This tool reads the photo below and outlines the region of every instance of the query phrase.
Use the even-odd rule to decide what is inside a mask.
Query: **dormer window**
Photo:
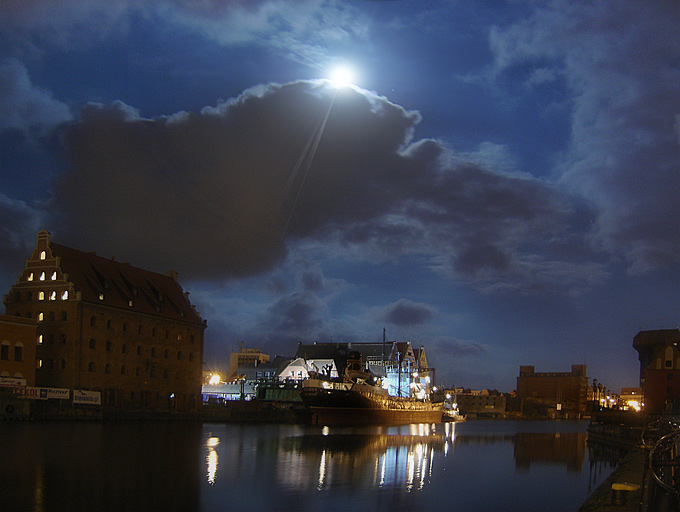
[[[55,270],[51,276],[51,280],[57,280],[57,273]]]
[[[40,254],[40,260],[45,260],[46,258],[46,251],[41,251]]]
[[[27,280],[28,282],[33,281],[34,277],[33,273],[32,272],[28,275]]]

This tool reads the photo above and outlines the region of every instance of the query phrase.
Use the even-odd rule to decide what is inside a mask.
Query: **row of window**
[[[47,316],[49,321],[54,321],[56,317],[56,315],[54,311],[50,311]],[[36,317],[39,322],[41,322],[45,320],[45,314],[42,312],[38,312],[38,313]],[[61,314],[61,319],[62,321],[66,321],[68,316],[66,311],[62,311]]]
[[[90,321],[90,327],[96,328],[98,326],[99,320],[96,316],[91,316]],[[109,318],[106,322],[106,328],[109,330],[115,330],[113,321]],[[156,337],[158,333],[158,329],[155,326],[151,328],[151,336]],[[137,325],[137,334],[143,334],[144,329],[142,324]],[[122,327],[122,332],[128,332],[128,327],[129,327],[127,322],[123,322]],[[169,340],[170,336],[170,331],[165,329],[164,334],[164,338]],[[177,333],[177,340],[182,341],[184,337],[182,333]],[[190,335],[189,338],[190,343],[194,343],[195,339],[194,335]]]
[[[151,357],[160,357],[161,350],[151,346],[150,353]],[[105,343],[105,348],[107,352],[114,352],[114,346],[113,342],[107,340]],[[97,347],[97,342],[93,337],[89,341],[89,348],[95,350]],[[121,346],[121,353],[128,353],[128,345],[124,342]],[[136,355],[142,355],[143,345],[136,345]],[[163,358],[168,359],[170,356],[170,349],[163,349]],[[182,360],[183,356],[183,352],[178,350],[176,356],[177,360]],[[194,354],[190,352],[188,356],[188,361],[193,361]]]
[[[37,292],[37,299],[40,301],[51,300],[49,301],[64,300],[68,300],[69,296],[68,290],[58,291],[54,290],[50,290],[46,291],[41,290]],[[24,294],[24,301],[33,301],[33,291],[26,291]],[[22,296],[21,292],[16,292],[16,300],[20,302]]]
[[[37,359],[37,367],[41,369],[66,369],[66,359],[61,359],[56,361],[48,358],[46,359]],[[149,376],[152,378],[161,377],[165,379],[170,378],[170,370],[164,369],[162,372],[153,367],[149,369]],[[88,365],[88,372],[93,373],[97,373],[97,363],[91,361]],[[113,365],[107,362],[104,366],[104,373],[109,374],[113,374]],[[120,375],[130,375],[130,369],[125,365],[121,365],[120,370]],[[144,371],[141,366],[137,366],[135,369],[134,375],[139,377],[143,375]],[[181,379],[181,372],[178,370],[175,374],[175,379]]]
[[[9,341],[4,340],[0,345],[0,360],[4,360],[6,361],[13,360],[19,362],[23,361],[23,343],[19,342],[15,343],[13,347],[12,347]],[[13,354],[10,353],[12,348],[13,348]]]
[[[39,274],[38,280],[41,281],[45,281],[47,275],[44,271]],[[50,280],[55,281],[57,280],[57,272],[58,271],[54,270],[50,277]],[[30,273],[29,273],[26,280],[30,282],[34,281],[34,273],[32,272]]]

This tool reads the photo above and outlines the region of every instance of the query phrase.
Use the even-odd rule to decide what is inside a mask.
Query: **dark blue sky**
[[[206,332],[206,368],[224,365],[231,350],[242,340],[273,355],[291,355],[299,341],[379,341],[385,327],[389,338],[425,346],[443,384],[512,390],[521,364],[534,364],[538,371],[569,371],[571,364],[587,364],[589,376],[614,389],[638,383],[638,362],[631,341],[639,329],[678,328],[680,306],[680,5],[677,1],[525,2],[274,0],[91,2],[5,1],[0,4],[0,283],[8,291],[34,244],[37,230],[48,229],[56,242],[114,257],[161,273],[173,268],[209,326]],[[326,79],[341,63],[355,70],[353,86],[337,88]]]

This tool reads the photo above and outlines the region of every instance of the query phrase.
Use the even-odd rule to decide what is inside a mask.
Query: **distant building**
[[[0,314],[0,388],[5,382],[8,386],[18,384],[25,386],[35,386],[36,380],[36,333],[37,323],[34,319]]]
[[[103,407],[115,408],[190,411],[199,407],[202,375],[203,335],[206,325],[189,301],[178,282],[176,274],[162,275],[51,242],[47,230],[37,234],[37,244],[17,282],[11,288],[4,301],[8,315],[37,322],[37,346],[26,348],[26,357],[31,357],[36,370],[36,386],[99,391]]]
[[[586,365],[572,365],[572,372],[537,373],[534,366],[521,366],[517,380],[517,396],[521,401],[523,414],[531,416],[542,416],[566,418],[579,418],[587,412],[588,380],[586,373]]]
[[[619,403],[621,408],[626,409],[630,409],[638,411],[642,408],[643,400],[642,388],[638,387],[623,387],[619,396]]]
[[[652,414],[680,414],[680,329],[666,329],[662,330],[641,331],[634,337],[633,346],[639,355],[640,367],[640,382],[644,396],[645,412]]]
[[[452,395],[457,403],[460,414],[467,414],[468,418],[472,419],[477,418],[497,418],[504,417],[506,413],[506,396],[495,390],[481,389],[483,390],[459,389],[453,391],[445,389],[445,393]]]
[[[238,352],[233,352],[230,354],[229,365],[227,380],[232,380],[238,378],[238,373],[237,371],[239,367],[249,365],[261,363],[266,363],[270,361],[270,357],[258,348],[243,348],[243,342],[241,344]]]

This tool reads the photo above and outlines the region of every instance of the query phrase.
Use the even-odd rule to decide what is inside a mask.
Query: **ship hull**
[[[383,390],[367,385],[344,383],[335,383],[331,385],[320,383],[309,383],[301,390],[301,398],[312,414],[312,423],[322,425],[353,425],[431,423],[440,423],[442,419],[442,404],[434,404],[428,401],[415,400],[389,396]]]

